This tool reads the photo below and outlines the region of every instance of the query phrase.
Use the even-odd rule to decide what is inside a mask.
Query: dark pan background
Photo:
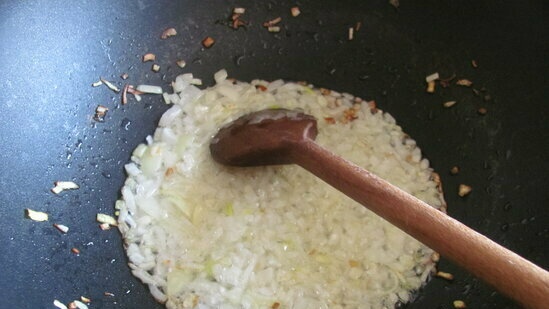
[[[162,308],[149,294],[145,286],[131,276],[118,230],[101,231],[94,219],[97,212],[113,214],[113,205],[125,178],[123,167],[129,160],[132,149],[152,133],[161,114],[168,108],[159,96],[146,96],[140,103],[132,99],[122,107],[119,96],[104,87],[92,88],[90,84],[102,76],[122,86],[121,73],[129,73],[128,83],[156,84],[171,92],[169,84],[180,73],[191,72],[211,86],[215,71],[226,67],[231,77],[247,81],[255,78],[301,80],[376,101],[380,108],[392,114],[405,131],[415,138],[436,171],[441,174],[450,215],[545,268],[549,267],[548,119],[549,109],[547,5],[537,1],[403,1],[397,10],[386,1],[177,1],[173,0],[53,1],[0,1],[0,237],[0,308],[52,308],[54,298],[66,303],[83,295],[93,300],[89,308]],[[515,304],[443,258],[439,269],[455,274],[453,283],[434,278],[406,308],[451,308],[453,299],[462,299],[472,308],[519,308]],[[479,96],[470,88],[453,85],[430,94],[425,91],[425,76],[435,72],[470,79]],[[235,6],[245,7],[249,27],[235,31],[224,24]],[[55,195],[49,191],[56,180],[74,180],[81,189]],[[24,217],[25,207],[50,213],[49,222],[34,222]],[[283,29],[279,34],[268,33],[260,24],[281,15]],[[141,63],[142,54],[153,51],[161,68],[160,73],[150,72],[151,63]],[[99,103],[110,108],[104,122],[93,121],[94,110]],[[473,192],[464,199],[455,194],[459,183],[471,184]],[[166,27],[175,27],[180,34],[165,41],[158,38]],[[363,24],[352,41],[347,41],[347,29],[359,22]],[[199,42],[208,35],[217,39],[214,47],[204,50]],[[69,234],[62,234],[51,225],[56,222],[70,226]],[[303,14],[293,19],[289,14],[290,7],[298,4]],[[461,167],[461,174],[452,177],[447,171],[456,164]],[[175,65],[176,59],[185,59],[188,64],[183,70]],[[443,102],[456,100],[458,104],[449,109],[441,107]],[[480,106],[488,110],[483,117],[476,112]],[[72,247],[80,248],[80,256],[70,252]]]

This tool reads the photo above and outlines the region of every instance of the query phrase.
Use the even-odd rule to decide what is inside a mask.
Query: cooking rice
[[[227,167],[214,162],[209,153],[209,143],[220,127],[245,114],[267,108],[299,109],[317,118],[319,133],[316,142],[378,175],[436,208],[444,207],[444,200],[429,164],[414,141],[403,132],[390,115],[351,95],[280,80],[271,82],[255,80],[250,83],[227,80],[227,73],[223,70],[215,74],[216,85],[202,91],[190,84],[192,76],[183,74],[173,84],[175,94],[165,94],[164,99],[175,104],[162,117],[153,136],[136,148],[126,169],[128,177],[122,191],[122,199],[117,202],[119,227],[124,238],[132,272],[148,285],[153,296],[169,308],[392,308],[399,302],[408,302],[413,292],[424,284],[435,266],[431,259],[433,251],[298,166],[293,165],[246,168]]]

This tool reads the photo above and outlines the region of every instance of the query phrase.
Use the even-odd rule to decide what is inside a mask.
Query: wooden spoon
[[[223,164],[235,166],[250,166],[294,163],[301,166],[431,248],[459,265],[527,308],[549,308],[549,272],[494,242],[440,211],[364,169],[332,153],[315,142],[317,131],[315,118],[299,112],[282,109],[271,109],[248,114],[223,127],[211,141],[210,150],[214,160]]]

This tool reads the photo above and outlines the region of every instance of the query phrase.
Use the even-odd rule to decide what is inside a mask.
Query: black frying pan
[[[3,118],[0,124],[0,246],[1,250],[0,301],[2,308],[53,308],[53,299],[68,302],[83,295],[92,299],[91,308],[162,308],[149,294],[145,286],[131,276],[118,231],[101,231],[94,219],[97,212],[111,213],[125,178],[123,168],[135,146],[152,133],[162,112],[168,108],[159,96],[147,96],[139,103],[131,99],[127,105],[120,105],[119,96],[105,88],[92,88],[90,84],[102,76],[122,86],[121,73],[129,73],[128,82],[158,84],[170,91],[169,82],[182,72],[191,72],[211,85],[213,72],[225,67],[232,77],[247,81],[255,78],[300,80],[375,100],[380,108],[392,114],[408,134],[415,138],[436,171],[441,174],[450,215],[545,268],[549,267],[548,232],[547,150],[549,137],[548,114],[547,7],[539,2],[443,1],[402,2],[398,10],[386,1],[239,1],[139,1],[66,2],[58,1],[0,2],[0,105]],[[453,283],[434,278],[406,308],[451,308],[453,300],[462,299],[472,308],[519,308],[511,301],[443,259],[438,268],[455,275]],[[473,80],[473,87],[438,87],[433,95],[425,92],[425,76],[434,73]],[[226,21],[235,6],[245,7],[249,26],[236,31],[229,28]],[[49,191],[56,180],[74,180],[82,188],[56,195]],[[45,224],[24,218],[25,207],[48,212],[51,220]],[[275,34],[267,32],[260,24],[282,15],[282,32]],[[161,73],[150,72],[150,63],[142,64],[140,58],[145,52],[155,52]],[[93,120],[95,108],[100,104],[110,108],[103,123]],[[461,182],[473,186],[473,192],[465,198],[457,197],[456,188]],[[165,41],[158,38],[166,27],[175,27],[180,34]],[[217,39],[214,47],[204,50],[199,42],[208,35]],[[51,226],[55,221],[71,227],[65,236]],[[361,29],[348,41],[348,28],[361,21]],[[293,19],[288,10],[297,3],[303,14]],[[452,177],[447,170],[458,164],[462,172]],[[454,108],[443,108],[443,101],[458,100]],[[173,62],[185,58],[188,67],[180,69]],[[485,116],[478,113],[480,107],[487,108]],[[73,247],[80,249],[79,256],[70,251]]]

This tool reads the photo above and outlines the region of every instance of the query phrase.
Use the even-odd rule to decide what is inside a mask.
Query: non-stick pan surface
[[[129,161],[132,149],[152,133],[162,112],[168,108],[159,96],[146,96],[138,103],[131,96],[128,104],[121,106],[119,95],[104,87],[90,87],[101,76],[119,85],[144,83],[159,85],[170,92],[169,83],[180,73],[191,72],[211,86],[213,72],[226,67],[231,77],[247,81],[255,78],[301,80],[376,101],[380,108],[392,114],[405,131],[415,138],[436,171],[441,174],[450,215],[545,268],[549,267],[548,194],[548,90],[547,5],[532,1],[402,1],[397,9],[387,1],[138,1],[3,1],[0,5],[0,220],[0,308],[52,308],[54,298],[66,303],[83,295],[92,299],[90,308],[160,308],[142,284],[131,276],[118,230],[101,231],[94,217],[98,212],[111,214],[125,177],[123,166]],[[519,308],[511,301],[442,258],[439,269],[454,274],[453,282],[434,278],[406,308],[451,308],[453,300],[462,299],[472,308]],[[438,71],[442,79],[456,75],[449,88],[438,87],[433,95],[426,92],[425,76]],[[245,7],[248,26],[234,31],[226,24],[233,7]],[[80,185],[80,189],[55,195],[50,190],[56,180],[71,180]],[[49,222],[35,222],[25,217],[25,207],[50,213]],[[154,52],[161,67],[159,74],[150,71],[151,63],[141,63],[142,54]],[[280,33],[269,33],[261,23],[282,16]],[[110,108],[103,122],[92,119],[98,104]],[[457,186],[462,183],[470,185],[474,191],[464,199],[457,196]],[[174,26],[179,35],[161,41],[161,31]],[[201,47],[201,39],[211,35],[217,42],[209,49]],[[53,222],[70,226],[66,235],[53,228]],[[472,87],[455,86],[457,78],[473,81]],[[297,17],[290,16],[290,7],[298,5],[302,13]],[[348,29],[358,23],[362,25],[348,41]],[[456,164],[462,171],[453,176],[447,171]],[[188,65],[182,70],[174,62],[183,58]],[[457,101],[451,109],[441,106],[446,101]],[[130,74],[127,82],[119,78],[122,73]],[[486,108],[486,115],[479,114],[479,108]],[[70,251],[79,248],[79,256]]]

